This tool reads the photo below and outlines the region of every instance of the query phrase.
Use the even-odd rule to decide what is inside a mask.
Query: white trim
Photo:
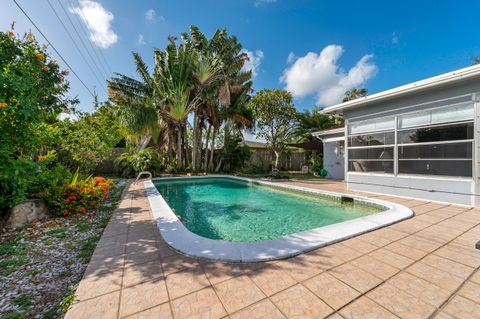
[[[344,141],[344,136],[339,136],[341,137],[327,138],[322,138],[323,143],[336,142],[340,141]]]
[[[475,65],[425,79],[374,94],[331,106],[327,107],[321,111],[324,113],[334,113],[355,107],[364,106],[369,103],[376,102],[420,91],[425,89],[437,87],[476,77],[480,77],[480,65]]]
[[[342,128],[331,129],[315,131],[311,133],[312,135],[313,136],[318,137],[327,135],[331,135],[335,134],[342,133],[345,131],[345,127],[340,127]]]
[[[221,177],[235,179],[258,184],[321,195],[340,197],[345,196],[351,197],[355,200],[383,206],[388,209],[382,212],[302,232],[289,235],[275,239],[255,242],[230,242],[205,238],[190,232],[178,218],[158,191],[151,180],[144,182],[152,212],[163,239],[176,250],[189,256],[233,262],[256,262],[290,257],[308,251],[341,241],[395,223],[413,216],[412,210],[404,206],[386,201],[317,190],[295,186],[255,180],[247,178],[224,175],[205,176],[164,178],[161,179],[181,179]]]

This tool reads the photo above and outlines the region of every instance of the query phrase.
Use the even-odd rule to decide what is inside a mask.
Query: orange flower
[[[44,159],[47,157],[44,155],[38,155],[37,158],[40,159]]]
[[[35,37],[30,31],[27,36],[27,40],[30,41],[36,40],[35,39]]]
[[[14,37],[14,33],[12,31],[8,31],[7,34],[8,38],[11,39]]]
[[[8,107],[8,103],[4,102],[0,102],[0,108],[4,108]]]
[[[36,53],[36,57],[41,60],[43,61],[45,58],[44,54],[40,53]]]
[[[49,71],[49,70],[48,66],[43,66],[42,70],[45,71]]]

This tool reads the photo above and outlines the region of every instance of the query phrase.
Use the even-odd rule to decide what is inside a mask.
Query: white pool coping
[[[374,214],[301,232],[281,237],[276,239],[253,242],[230,242],[202,237],[188,230],[172,210],[156,188],[152,180],[148,180],[144,182],[152,212],[162,237],[172,248],[188,256],[220,261],[235,262],[257,262],[285,258],[293,256],[325,246],[408,219],[414,215],[413,211],[405,206],[385,201],[358,196],[349,195],[301,187],[227,175],[210,175],[212,176],[172,177],[155,179],[153,180],[207,178],[226,178],[240,180],[252,183],[280,188],[336,197],[349,197],[355,200],[383,206],[387,208],[387,210]]]

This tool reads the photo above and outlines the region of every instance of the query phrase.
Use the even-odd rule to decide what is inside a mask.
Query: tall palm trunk
[[[206,135],[205,149],[204,160],[204,172],[207,173],[208,169],[208,149],[208,144],[210,136],[211,129],[212,125],[210,124],[209,124]]]
[[[182,166],[182,160],[183,162],[182,155],[182,133],[181,135],[182,130],[180,126],[177,129],[177,171],[180,172],[181,172]]]
[[[187,126],[186,124],[183,128],[184,146],[184,150],[185,150],[184,154],[185,160],[185,166],[189,166],[191,163],[189,153],[189,147],[187,131]]]
[[[196,172],[197,170],[197,164],[198,136],[198,131],[199,127],[197,110],[195,110],[194,113],[194,117],[193,124],[194,122],[193,129],[193,133],[192,152],[192,172]]]
[[[211,145],[210,158],[208,166],[208,168],[210,171],[213,170],[213,166],[214,166],[213,162],[214,158],[215,145],[217,129],[215,126],[213,129],[212,140]]]
[[[202,134],[203,130],[201,125],[198,125],[198,137],[197,135],[198,140],[197,159],[197,172],[200,168],[202,151],[203,147]]]

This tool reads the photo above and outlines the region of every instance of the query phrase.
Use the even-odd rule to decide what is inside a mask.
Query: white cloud
[[[243,68],[244,71],[252,71],[252,78],[256,77],[260,69],[260,65],[264,57],[264,55],[263,51],[259,50],[257,50],[254,52],[243,49],[242,51],[247,54],[248,58],[249,59],[245,61]]]
[[[254,6],[257,7],[261,5],[262,4],[269,4],[277,2],[277,0],[255,0],[254,2]]]
[[[391,41],[393,45],[395,45],[399,43],[399,39],[398,35],[394,32],[395,33],[392,33]]]
[[[145,45],[146,43],[144,39],[144,38],[143,34],[139,34],[137,40],[137,44],[140,45]]]
[[[166,20],[165,19],[164,16],[158,16],[157,18],[156,12],[154,9],[150,9],[145,12],[145,18],[147,22],[154,23],[158,20],[162,22]]]
[[[79,118],[78,115],[74,114],[66,113],[60,113],[57,117],[58,120],[62,121],[66,119],[68,119],[72,121],[78,121]]]
[[[287,63],[290,64],[294,62],[297,58],[295,54],[293,53],[295,52],[290,52],[287,58]]]
[[[302,57],[297,58],[293,64],[284,70],[283,74],[279,80],[286,85],[286,90],[290,91],[295,97],[301,97],[311,94],[315,94],[317,103],[323,105],[331,105],[340,102],[345,92],[355,87],[362,86],[366,81],[374,76],[378,69],[376,65],[370,61],[374,56],[370,54],[363,56],[347,73],[336,63],[344,51],[342,46],[336,45],[329,45],[318,54],[311,52]]]
[[[112,29],[112,24],[114,17],[113,13],[104,8],[100,3],[90,0],[79,0],[79,7],[74,7],[70,8],[70,12],[77,14],[80,17],[87,27],[89,31],[89,37],[92,42],[103,48],[107,48],[114,44],[118,41],[118,36]]]
[[[156,17],[156,13],[154,9],[150,9],[145,12],[145,19],[148,21],[155,21]]]

